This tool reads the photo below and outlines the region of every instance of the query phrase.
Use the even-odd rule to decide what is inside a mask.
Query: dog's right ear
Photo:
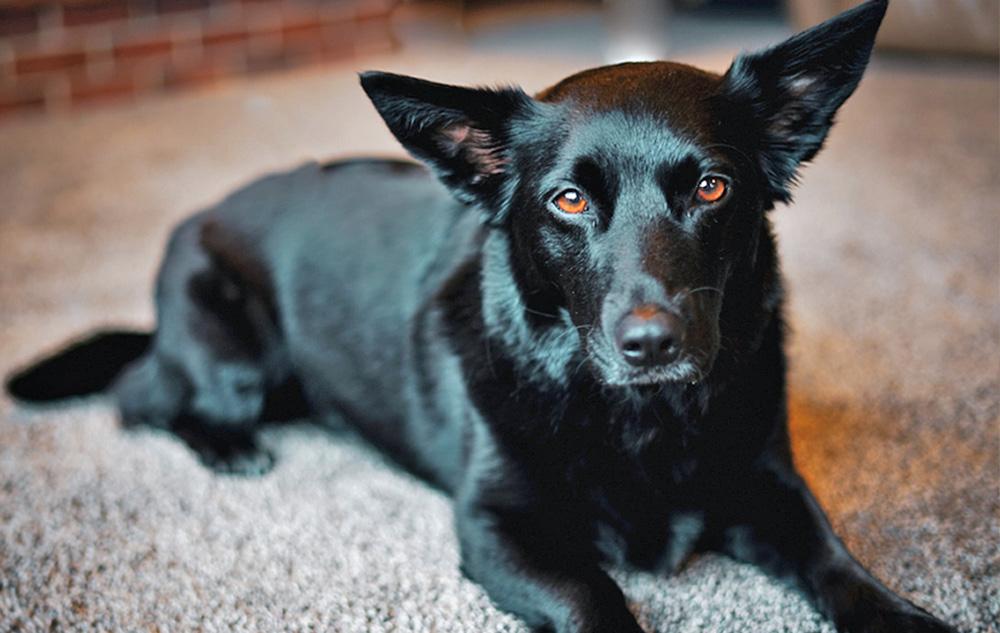
[[[878,29],[887,8],[887,0],[871,0],[766,50],[738,57],[727,72],[715,101],[720,121],[728,121],[733,142],[745,148],[755,147],[773,199],[785,201],[790,199],[789,186],[794,182],[799,165],[813,158],[822,146],[838,109],[856,88],[868,63]]]
[[[364,72],[360,77],[362,86],[393,134],[411,154],[430,165],[439,177],[462,201],[479,204],[487,213],[499,211],[493,208],[510,165],[510,124],[519,116],[524,115],[532,108],[533,100],[520,89],[479,89],[451,86],[399,75],[379,72]]]

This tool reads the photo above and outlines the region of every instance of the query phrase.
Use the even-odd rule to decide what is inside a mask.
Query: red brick
[[[245,41],[250,37],[250,33],[245,29],[241,28],[237,29],[228,28],[230,29],[217,29],[206,32],[202,37],[203,44],[207,47],[216,45],[236,43]]]
[[[85,63],[87,57],[83,51],[76,50],[49,53],[22,55],[15,60],[15,71],[20,74],[37,73],[59,71],[79,67]]]
[[[173,13],[186,11],[201,10],[207,8],[210,4],[209,0],[155,0],[155,8],[158,13]]]
[[[362,0],[358,3],[356,16],[360,19],[363,20],[387,17],[398,3],[398,1],[392,0]]]
[[[123,101],[132,98],[135,92],[135,84],[130,76],[114,78],[106,81],[94,82],[83,79],[74,80],[71,84],[70,97],[74,106],[86,103],[117,101]]]
[[[45,99],[44,94],[40,89],[14,93],[12,94],[0,93],[0,117],[4,117],[20,113],[33,112],[39,112],[45,109]]]
[[[317,18],[299,19],[298,20],[284,24],[281,29],[283,37],[286,41],[304,40],[311,39],[321,39],[324,25],[323,21]]]
[[[125,19],[129,16],[129,0],[90,0],[85,2],[63,3],[63,23],[67,26],[72,26],[101,23]]]
[[[232,43],[220,43],[213,46],[207,46],[203,48],[203,53],[202,64],[205,64],[217,67],[221,70],[232,73],[233,69],[241,71],[247,55],[247,47],[245,43],[241,42],[234,42]]]
[[[114,50],[114,55],[116,59],[126,59],[145,58],[168,55],[173,49],[173,42],[168,38],[160,36],[155,36],[148,39],[134,39],[121,42],[115,45]]]
[[[324,47],[325,34],[322,22],[318,21],[302,21],[282,27],[282,48],[288,59],[288,66],[302,65],[304,56],[318,56]]]
[[[314,48],[304,49],[295,49],[287,51],[288,63],[289,68],[306,66],[318,64],[322,62],[324,58],[324,50],[321,45]]]
[[[248,73],[268,72],[287,68],[290,64],[290,59],[288,54],[283,50],[273,50],[269,51],[253,51],[248,54],[246,61],[246,69]]]
[[[353,26],[352,33],[358,44],[357,49],[361,55],[387,51],[396,48],[398,45],[388,20],[376,18],[357,21]]]
[[[0,7],[0,37],[32,33],[38,30],[40,8],[36,6],[25,7],[12,6],[8,7]]]
[[[324,62],[337,62],[349,59],[355,56],[355,48],[353,42],[341,42],[337,43],[329,43],[323,48],[320,60]]]
[[[206,64],[197,67],[180,69],[176,68],[169,68],[165,70],[163,81],[164,87],[168,89],[210,85],[225,77],[233,74],[218,66]]]

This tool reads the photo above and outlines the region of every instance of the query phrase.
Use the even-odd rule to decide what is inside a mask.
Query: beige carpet
[[[797,460],[853,552],[889,585],[971,633],[996,632],[1000,611],[1000,205],[997,68],[954,62],[935,65],[880,59],[846,108],[825,152],[807,172],[795,206],[776,213],[790,291],[792,427]],[[218,477],[206,471],[180,443],[162,434],[119,431],[112,411],[100,401],[53,411],[26,411],[0,398],[0,630],[459,632],[524,631],[516,621],[494,610],[478,587],[460,578],[448,500],[386,464],[362,445],[300,424],[266,436],[279,458],[275,472],[257,481]],[[0,125],[0,373],[79,332],[103,324],[150,325],[150,285],[169,226],[251,177],[307,159],[362,152],[396,153],[396,147],[357,87],[352,68],[307,72],[83,116]],[[706,555],[670,579],[626,572],[617,574],[642,623],[660,633],[831,632],[801,598],[746,566]],[[577,63],[442,53],[371,61],[366,65],[459,82],[519,81],[535,90],[580,67]]]

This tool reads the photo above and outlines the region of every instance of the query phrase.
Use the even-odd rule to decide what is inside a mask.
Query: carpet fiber
[[[806,170],[795,205],[775,212],[789,290],[791,423],[796,459],[850,549],[888,585],[970,633],[996,632],[1000,611],[1000,355],[997,68],[877,59],[816,163]],[[518,621],[497,611],[476,586],[460,577],[448,499],[389,465],[350,435],[324,432],[303,423],[268,432],[264,439],[279,457],[275,471],[258,481],[214,476],[175,439],[149,431],[123,432],[107,404],[97,399],[71,407],[31,411],[0,398],[0,631],[116,630],[151,631],[523,632]],[[399,153],[347,69],[311,71],[75,117],[22,122],[0,126],[0,373],[73,336],[101,324],[151,326],[150,286],[167,232],[178,219],[254,176],[307,159],[355,153]],[[702,556],[671,578],[615,570],[635,613],[650,632],[832,632],[799,596],[751,568],[718,556]],[[421,57],[374,59],[367,65],[457,82],[517,81],[536,90],[579,68],[578,63],[428,53]],[[723,69],[723,57],[696,60]]]

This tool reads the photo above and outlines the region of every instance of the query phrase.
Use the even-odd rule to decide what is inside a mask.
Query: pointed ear
[[[743,146],[756,148],[762,170],[768,181],[774,200],[789,201],[789,186],[794,183],[798,166],[811,159],[820,150],[838,109],[856,88],[867,65],[878,29],[886,10],[887,0],[872,0],[766,50],[738,57],[724,76],[721,89],[716,98],[719,118],[727,128],[726,133]]]
[[[494,210],[503,183],[510,169],[510,128],[513,120],[529,111],[533,102],[523,91],[516,89],[474,89],[441,84],[404,76],[378,72],[361,73],[361,84],[392,133],[411,154],[428,164],[462,201],[481,204],[487,211]]]

